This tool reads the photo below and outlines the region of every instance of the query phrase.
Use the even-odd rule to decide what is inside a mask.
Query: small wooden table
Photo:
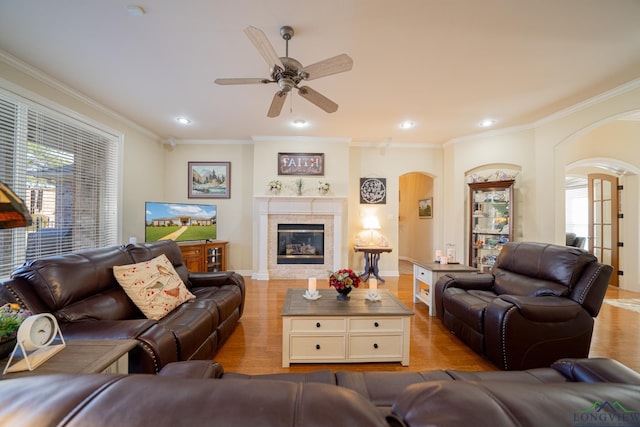
[[[459,264],[443,264],[432,262],[434,263],[414,263],[413,276],[413,295],[415,304],[420,301],[428,306],[430,316],[435,316],[435,293],[433,287],[438,280],[445,274],[450,273],[477,272],[477,268]]]
[[[65,340],[67,346],[54,356],[32,371],[22,371],[0,375],[0,379],[5,379],[48,374],[61,373],[128,373],[128,353],[137,345],[137,341],[132,339],[125,340]],[[0,374],[7,364],[8,358],[4,358],[0,363]],[[22,356],[17,359],[22,361]],[[16,362],[15,357],[12,366]]]
[[[336,290],[323,289],[319,290],[321,298],[314,300],[308,300],[303,297],[306,289],[288,289],[281,313],[283,321],[282,340],[282,366],[287,367],[292,363],[342,363],[365,362],[400,362],[404,366],[409,366],[410,348],[410,318],[414,313],[396,297],[386,289],[378,290],[381,297],[381,301],[370,301],[364,298],[368,290],[356,289],[349,294],[351,300],[345,301],[337,300]]]
[[[363,281],[367,281],[372,273],[381,283],[386,281],[379,276],[379,271],[378,264],[381,253],[388,252],[392,252],[392,247],[367,246],[354,246],[354,252],[364,252],[365,265],[364,272],[360,276]]]

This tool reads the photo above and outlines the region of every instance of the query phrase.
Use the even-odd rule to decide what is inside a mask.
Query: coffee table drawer
[[[402,347],[403,335],[380,335],[376,336],[366,335],[364,336],[351,336],[349,342],[349,358],[360,359],[367,359],[365,358],[377,359],[389,357],[401,358],[403,354]]]
[[[290,360],[311,359],[317,360],[324,359],[344,359],[346,354],[345,340],[344,336],[320,336],[316,337],[310,336],[292,336],[290,343]]]
[[[403,319],[394,317],[379,317],[375,318],[351,318],[350,321],[349,328],[350,332],[370,332],[374,333],[387,332],[401,332],[403,329]]]
[[[290,320],[291,332],[310,332],[314,333],[337,332],[346,332],[346,322],[344,318],[326,318],[328,317],[316,318],[310,317],[308,318],[294,318]]]

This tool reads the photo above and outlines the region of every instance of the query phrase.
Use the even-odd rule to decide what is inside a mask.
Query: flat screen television
[[[209,240],[215,240],[217,236],[217,205],[177,203],[145,202],[145,241],[150,242],[160,240],[173,240],[177,242],[186,241]]]

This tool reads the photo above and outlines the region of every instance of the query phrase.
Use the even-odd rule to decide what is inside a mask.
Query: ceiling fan
[[[354,62],[347,54],[342,54],[324,60],[305,67],[295,59],[288,56],[288,43],[295,33],[291,26],[281,26],[280,33],[286,44],[286,57],[279,57],[263,31],[255,27],[249,26],[244,31],[247,36],[268,64],[270,68],[270,78],[224,78],[215,80],[216,84],[224,85],[277,83],[279,88],[275,94],[267,114],[268,117],[275,117],[279,116],[287,96],[290,91],[295,88],[302,97],[328,113],[336,112],[339,105],[308,86],[300,86],[301,82],[351,70]]]

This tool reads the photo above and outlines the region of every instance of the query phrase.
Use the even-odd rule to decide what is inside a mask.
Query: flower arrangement
[[[20,309],[19,304],[7,304],[1,307],[0,308],[0,340],[14,333],[25,319],[31,315],[30,311]]]
[[[279,180],[273,180],[269,182],[268,185],[270,191],[275,192],[280,191],[282,187],[282,182]]]
[[[330,189],[330,184],[327,182],[319,181],[318,186],[318,191],[322,194],[326,194]]]
[[[331,272],[329,278],[329,286],[334,287],[337,291],[349,288],[358,288],[360,284],[361,280],[359,276],[351,269],[341,269],[336,272]]]

